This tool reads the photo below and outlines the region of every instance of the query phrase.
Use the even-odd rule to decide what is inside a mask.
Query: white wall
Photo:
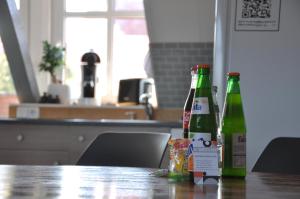
[[[150,40],[152,43],[159,42],[213,42],[214,22],[214,0],[144,0],[145,8],[145,12],[147,20],[148,29]]]
[[[28,44],[30,55],[36,76],[38,82],[39,90],[41,94],[47,90],[48,83],[50,80],[49,74],[44,72],[40,72],[38,66],[41,60],[43,47],[42,45],[42,41],[47,40],[53,42],[51,31],[51,17],[52,2],[58,0],[42,0],[44,1],[36,0],[20,0],[21,8],[21,14],[25,32],[27,34]]]
[[[236,0],[230,0],[231,4],[228,8],[230,13],[228,23],[228,35],[226,36],[228,45],[223,53],[228,55],[224,62],[224,66],[228,66],[230,71],[239,71],[241,74],[241,87],[247,124],[247,161],[248,169],[251,170],[257,159],[266,145],[274,138],[283,136],[300,137],[300,121],[299,116],[300,108],[299,104],[300,100],[300,94],[299,90],[300,80],[299,76],[300,72],[300,25],[299,21],[300,17],[300,0],[282,0],[281,5],[280,28],[279,32],[264,32],[234,31],[234,12]],[[216,0],[220,2],[224,0]],[[227,41],[223,41],[225,45]]]
[[[50,41],[51,9],[51,0],[45,0],[42,1],[38,0],[26,0],[29,1],[28,12],[29,22],[28,20],[29,26],[28,24],[29,32],[29,38],[30,52],[33,64],[35,68],[37,78],[40,91],[41,94],[47,90],[48,83],[50,79],[49,74],[44,72],[40,72],[38,66],[41,61],[43,45],[42,47],[42,41],[46,40]]]

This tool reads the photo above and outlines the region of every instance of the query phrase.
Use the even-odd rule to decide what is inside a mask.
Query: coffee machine
[[[96,74],[96,68],[99,63],[100,65],[100,57],[95,53],[94,53],[92,49],[91,51],[84,54],[81,59],[82,82],[81,85],[81,97],[79,100],[79,104],[86,105],[98,105],[98,103],[95,98],[96,85],[97,81]]]

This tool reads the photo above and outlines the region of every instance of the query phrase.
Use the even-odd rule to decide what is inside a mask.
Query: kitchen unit
[[[141,120],[53,120],[19,119],[2,119],[0,122],[0,164],[33,165],[74,165],[77,161],[82,153],[88,146],[99,134],[107,132],[132,132],[136,133],[145,132],[152,132],[171,133],[174,131],[178,131],[181,126],[181,124],[177,122],[165,122]],[[167,165],[167,155],[162,165]]]
[[[9,118],[23,118],[46,119],[97,119],[130,119],[147,120],[148,116],[147,113],[146,106],[141,105],[131,106],[90,106],[72,105],[50,104],[23,104],[14,104],[10,105],[9,110]],[[182,120],[182,108],[153,108],[152,119],[165,122],[178,122]]]

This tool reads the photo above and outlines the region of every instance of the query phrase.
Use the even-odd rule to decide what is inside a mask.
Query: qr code
[[[270,18],[271,16],[271,12],[272,0],[241,0],[243,1],[242,14],[242,18]]]

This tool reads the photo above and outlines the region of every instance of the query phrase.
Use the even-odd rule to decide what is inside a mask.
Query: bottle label
[[[192,108],[192,113],[190,114],[208,114],[210,113],[209,108],[209,106],[208,97],[196,97],[198,98],[194,98],[194,100]]]
[[[197,84],[198,78],[198,74],[194,74],[192,77],[192,81],[191,86],[192,89],[195,89]]]
[[[183,120],[183,127],[184,129],[188,129],[189,122],[191,113],[191,111],[184,111]]]
[[[232,134],[232,167],[235,168],[245,168],[246,166],[246,134],[239,133],[236,133]]]
[[[211,139],[211,133],[203,132],[189,132],[189,138],[190,138],[192,143],[190,144],[186,155],[188,160],[188,171],[193,172],[194,170],[194,157],[193,153],[195,145],[194,147],[194,143],[195,144],[198,146],[197,144],[200,143],[206,143],[204,144],[210,143]]]
[[[211,133],[203,132],[189,132],[189,138],[196,139],[198,140],[203,139],[205,141],[211,141]]]

